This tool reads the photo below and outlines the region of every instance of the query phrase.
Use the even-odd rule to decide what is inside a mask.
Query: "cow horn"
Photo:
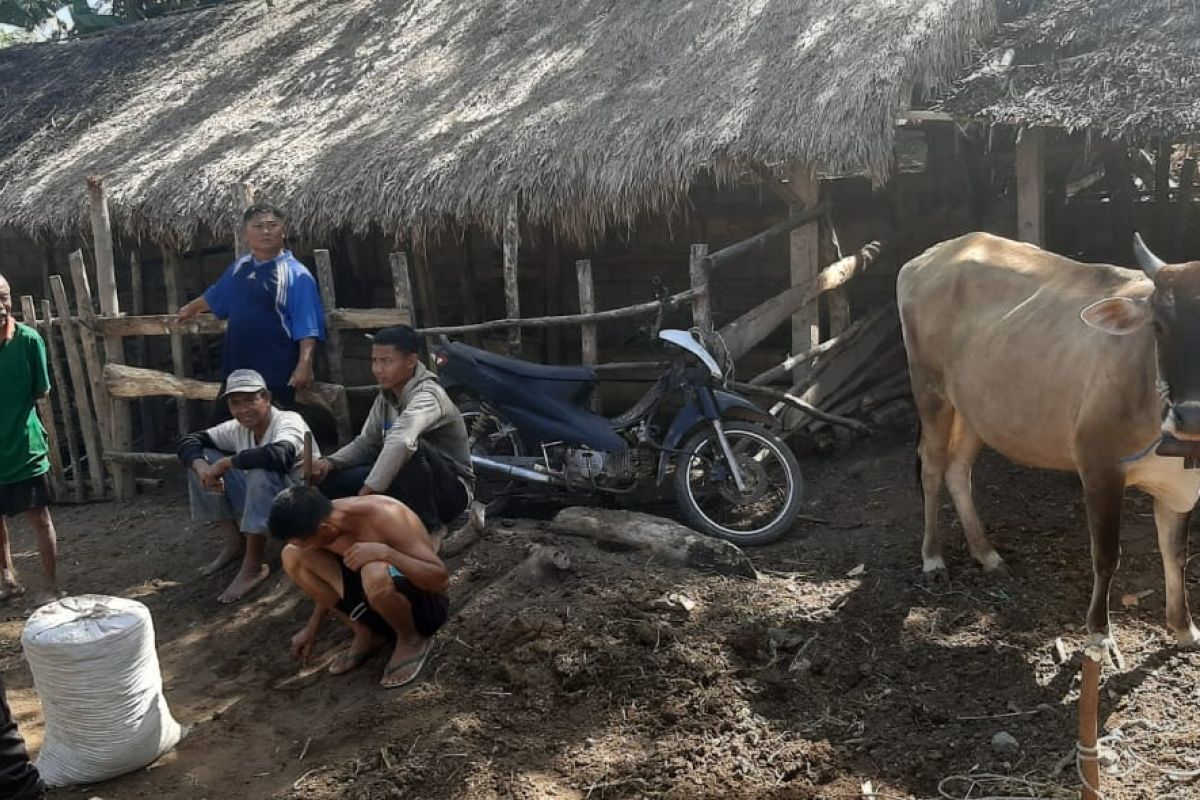
[[[1145,273],[1149,277],[1153,278],[1155,274],[1161,267],[1165,266],[1165,262],[1156,256],[1145,244],[1139,233],[1135,233],[1134,236],[1133,246],[1135,258],[1138,265]]]

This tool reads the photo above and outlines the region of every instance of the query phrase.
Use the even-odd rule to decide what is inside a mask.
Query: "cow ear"
[[[1129,335],[1151,321],[1152,312],[1147,300],[1115,296],[1092,303],[1081,311],[1080,318],[1089,326],[1113,335]]]

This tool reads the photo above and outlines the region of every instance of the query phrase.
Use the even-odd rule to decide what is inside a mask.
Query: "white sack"
[[[39,608],[28,620],[22,633],[22,643],[42,705],[45,722],[44,741],[35,765],[50,787],[103,781],[146,766],[176,745],[184,733],[169,711],[163,693],[150,610],[137,601],[99,595],[84,595],[65,598]]]

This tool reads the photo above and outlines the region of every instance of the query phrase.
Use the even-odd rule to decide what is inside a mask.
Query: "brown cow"
[[[1004,563],[985,535],[970,492],[972,465],[985,443],[1018,464],[1078,472],[1083,483],[1095,582],[1086,622],[1091,639],[1121,658],[1109,634],[1108,601],[1111,582],[1120,562],[1119,521],[1124,488],[1133,485],[1154,496],[1154,513],[1165,576],[1167,625],[1182,646],[1197,647],[1200,635],[1189,614],[1185,582],[1188,518],[1200,492],[1200,470],[1186,470],[1183,458],[1160,456],[1153,450],[1165,433],[1177,451],[1200,456],[1200,261],[1167,266],[1134,237],[1140,272],[1108,265],[1083,264],[1029,245],[977,232],[936,245],[904,266],[898,275],[897,293],[915,400],[922,429],[918,450],[924,494],[925,526],[922,553],[926,578],[946,578],[937,526],[938,498],[944,478],[958,513],[971,554],[988,571],[1004,570]]]

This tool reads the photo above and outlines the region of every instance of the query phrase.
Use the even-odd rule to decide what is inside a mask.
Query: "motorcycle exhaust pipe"
[[[556,483],[555,479],[546,474],[533,470],[497,461],[476,455],[471,456],[472,465],[475,469],[479,469],[534,483],[551,484]]]

